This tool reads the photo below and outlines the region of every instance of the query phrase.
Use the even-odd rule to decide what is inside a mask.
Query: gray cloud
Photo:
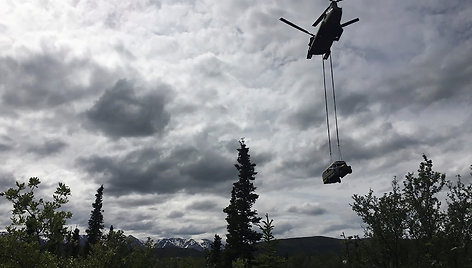
[[[296,227],[289,223],[283,223],[279,224],[275,223],[274,234],[275,236],[282,235],[283,235],[295,228]]]
[[[11,173],[7,173],[3,172],[0,171],[0,192],[2,192],[8,189],[15,186],[15,181],[14,177]],[[0,198],[3,199],[5,198]]]
[[[68,144],[63,141],[58,139],[53,139],[45,141],[41,144],[34,145],[29,148],[28,151],[37,154],[41,156],[45,156],[58,153],[64,149],[67,145]]]
[[[214,209],[217,207],[217,203],[209,200],[204,200],[202,201],[197,201],[187,206],[186,209],[195,210],[205,211],[209,211]]]
[[[330,225],[322,230],[323,233],[327,233],[334,232],[342,233],[342,231],[344,231],[348,229],[358,229],[361,223],[360,221],[358,221],[348,224],[338,224]],[[348,234],[349,233],[345,234],[348,235]]]
[[[312,127],[316,127],[325,122],[324,111],[325,111],[325,107],[315,103],[309,103],[298,106],[296,110],[289,115],[287,119],[287,123],[291,125],[296,127],[301,130],[306,130]]]
[[[115,138],[122,137],[131,137],[148,136],[157,133],[161,133],[170,121],[170,115],[165,109],[167,99],[166,94],[170,91],[170,87],[163,85],[159,86],[156,91],[141,95],[136,94],[136,90],[133,84],[125,80],[119,80],[112,88],[107,90],[98,100],[91,109],[86,112],[86,116],[93,127],[97,128],[107,135]]]
[[[287,209],[287,212],[303,214],[312,215],[316,216],[321,215],[327,213],[327,210],[323,208],[318,205],[310,204],[311,203],[307,203],[300,206],[292,206]]]
[[[108,190],[111,195],[119,195],[135,193],[175,193],[180,191],[184,191],[189,193],[200,192],[217,192],[221,193],[221,187],[226,188],[226,184],[235,177],[236,173],[231,160],[213,151],[198,150],[192,147],[182,147],[173,150],[167,153],[157,149],[149,149],[137,150],[122,157],[118,157],[92,156],[88,158],[82,158],[78,162],[95,180],[105,184]]]
[[[152,230],[155,224],[154,222],[146,221],[128,222],[128,218],[126,221],[122,221],[125,223],[117,227],[125,230],[140,231],[147,231]]]
[[[50,109],[62,104],[77,100],[90,92],[88,85],[95,85],[107,77],[106,72],[101,68],[89,61],[85,60],[68,57],[65,51],[50,51],[37,54],[32,54],[20,60],[10,57],[0,57],[0,92],[3,105],[17,109]]]
[[[8,145],[4,144],[1,144],[0,142],[0,152],[2,152],[9,151],[12,147]]]
[[[169,197],[169,196],[161,194],[159,195],[145,195],[141,194],[139,195],[133,195],[117,196],[117,198],[112,198],[110,201],[119,205],[119,206],[126,207],[146,207],[158,204],[164,203]],[[109,189],[105,189],[106,192]]]
[[[175,210],[171,212],[167,215],[167,218],[174,219],[178,218],[182,218],[185,214],[184,213],[180,211],[175,211]]]
[[[203,225],[196,225],[191,223],[187,223],[186,225],[179,227],[174,227],[164,228],[163,233],[167,237],[177,234],[180,236],[186,237],[189,236],[202,234],[207,232],[207,226]]]

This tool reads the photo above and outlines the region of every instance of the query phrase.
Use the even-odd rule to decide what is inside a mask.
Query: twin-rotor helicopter
[[[311,59],[313,55],[322,55],[323,60],[323,76],[325,75],[324,66],[324,61],[330,57],[331,52],[331,47],[334,41],[339,41],[340,38],[343,32],[343,28],[360,20],[357,18],[353,19],[344,23],[341,23],[342,13],[342,8],[339,7],[337,3],[342,0],[330,0],[331,2],[324,12],[316,19],[312,26],[315,27],[320,26],[316,35],[311,33],[303,28],[283,18],[280,18],[281,21],[311,36],[309,43],[309,47],[307,55],[307,59]],[[352,173],[352,168],[346,164],[346,162],[341,159],[335,161],[327,168],[322,173],[323,184],[340,183],[342,178],[348,174]],[[338,149],[340,158],[341,158],[341,153],[339,140],[337,119],[333,72],[332,69],[332,62],[330,58],[334,108],[334,112],[336,120],[336,132]],[[326,83],[324,82],[326,113],[330,158],[332,158],[331,147],[331,143],[328,114],[328,105],[326,96]],[[324,76],[322,81],[325,81]]]
[[[319,23],[320,26],[316,35],[313,34],[301,27],[283,18],[280,18],[281,21],[311,36],[308,50],[307,59],[311,59],[313,55],[323,55],[323,59],[327,59],[331,52],[331,47],[334,41],[339,41],[340,38],[343,32],[343,28],[360,20],[356,18],[341,24],[342,9],[336,4],[342,0],[330,0],[331,2],[324,12],[315,21],[312,26],[317,27]]]

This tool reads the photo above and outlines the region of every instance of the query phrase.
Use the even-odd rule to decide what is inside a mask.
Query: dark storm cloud
[[[66,146],[67,148],[67,143],[66,143],[61,140],[57,139],[52,139],[54,140],[48,140],[44,142],[41,144],[34,145],[29,148],[28,151],[37,154],[41,156],[45,156],[53,154],[58,153],[64,149]]]
[[[305,178],[315,176],[319,176],[326,167],[323,163],[325,159],[329,159],[329,153],[327,149],[328,147],[328,142],[326,141],[323,145],[316,147],[307,148],[302,151],[298,151],[297,154],[291,155],[283,160],[277,169],[277,172],[287,177],[294,178]]]
[[[124,137],[129,137],[148,136],[157,133],[161,133],[170,121],[170,115],[165,109],[166,102],[168,98],[166,94],[171,91],[170,86],[162,85],[153,92],[140,95],[136,94],[136,90],[133,84],[125,80],[120,80],[110,89],[106,90],[90,110],[86,111],[86,116],[93,127],[98,129],[107,135],[115,138]]]
[[[276,224],[276,225],[274,229],[274,236],[283,235],[289,231],[295,228],[296,227],[289,223],[282,223],[280,224]]]
[[[378,127],[372,130],[372,136],[381,139],[381,142],[371,144],[371,139],[367,140],[354,139],[350,137],[344,137],[342,143],[343,144],[342,149],[344,153],[343,155],[348,159],[355,159],[359,160],[364,159],[371,159],[380,157],[401,150],[411,148],[416,148],[421,145],[424,144],[439,142],[438,138],[432,138],[429,140],[424,137],[416,137],[412,135],[410,136],[398,133],[392,125],[391,123],[385,123]]]
[[[348,94],[336,94],[337,100],[337,104],[338,114],[348,116],[352,114],[357,114],[370,111],[369,110],[370,105],[369,100],[369,96],[364,95],[359,93],[352,93]]]
[[[398,70],[393,70],[380,81],[366,84],[371,90],[364,90],[363,92],[351,93],[343,92],[336,95],[337,101],[338,115],[346,116],[356,116],[366,112],[378,117],[384,116],[403,109],[422,109],[427,106],[437,103],[443,103],[447,101],[452,101],[458,103],[465,102],[471,104],[472,100],[470,93],[472,90],[472,68],[469,67],[472,60],[472,55],[462,55],[458,52],[450,51],[446,53],[454,53],[455,57],[450,55],[450,59],[440,62],[436,62],[429,60],[405,66],[405,68]],[[373,112],[378,105],[380,112]]]
[[[143,231],[147,231],[152,230],[155,224],[154,222],[133,222],[121,221],[125,223],[119,226],[118,227],[124,230]]]
[[[424,49],[423,54],[417,55],[415,59],[400,68],[392,69],[388,67],[387,72],[381,80],[368,84],[371,90],[351,96],[340,95],[339,107],[345,112],[352,113],[364,107],[381,104],[381,115],[407,108],[421,108],[434,104],[443,103],[447,101],[472,103],[471,91],[472,93],[472,68],[470,68],[472,44],[469,39],[465,42],[450,42],[458,37],[452,35],[449,40],[443,39],[436,43],[428,43]]]
[[[174,211],[170,212],[167,216],[167,218],[173,219],[178,218],[182,218],[185,214],[183,212],[179,211]]]
[[[317,216],[317,215],[321,215],[327,213],[327,210],[323,208],[318,205],[308,204],[303,204],[305,205],[297,206],[292,206],[287,209],[287,212],[303,214]]]
[[[0,152],[9,151],[11,148],[11,146],[4,144],[0,143]]]
[[[118,198],[114,198],[110,200],[120,206],[127,207],[145,207],[154,205],[164,203],[169,197],[165,195],[144,195],[140,194],[142,195],[126,196],[118,196]],[[108,191],[108,188],[104,190]]]
[[[375,94],[372,96],[384,100],[382,108],[387,111],[394,109],[399,109],[411,105],[429,105],[433,103],[448,100],[465,101],[472,102],[470,95],[472,88],[472,68],[469,68],[472,56],[468,55],[464,55],[464,57],[448,64],[445,66],[437,66],[433,63],[425,63],[424,66],[419,66],[414,69],[422,71],[416,71],[415,75],[407,74],[400,74],[396,77],[393,77],[389,80],[385,81],[387,90],[380,92],[380,95]]]
[[[268,163],[272,160],[274,156],[271,153],[267,152],[264,152],[260,153],[252,153],[251,160],[254,163],[258,166],[260,167],[267,163]]]
[[[182,191],[190,193],[199,192],[214,192],[222,194],[221,190],[226,188],[234,178],[236,174],[232,161],[214,151],[201,150],[191,147],[181,147],[168,152],[155,149],[145,149],[132,152],[122,157],[92,156],[88,158],[82,158],[78,162],[97,182],[105,184],[110,194],[115,196],[136,193],[174,193]]]
[[[75,59],[70,59],[66,60],[68,53],[61,51],[27,55],[24,59],[18,59],[7,57],[0,58],[0,91],[2,104],[17,109],[46,109],[55,107],[62,104],[70,102],[85,95],[89,89],[88,85],[97,85],[101,79],[105,79],[105,72],[99,67],[87,60]]]
[[[10,188],[15,187],[15,182],[14,176],[10,173],[0,171],[0,192],[2,192],[6,191]],[[11,209],[9,205],[10,201],[1,196],[0,197],[0,206],[4,205],[8,206],[8,211]],[[3,214],[3,220],[0,219],[0,223],[2,228],[8,224],[10,223],[7,216]]]
[[[202,201],[197,201],[187,206],[186,209],[192,210],[209,211],[210,211],[217,207],[217,203],[209,200],[206,200]]]
[[[0,192],[2,192],[8,189],[15,186],[15,180],[12,174],[3,172],[0,171]],[[1,199],[4,199],[2,196]]]
[[[355,222],[343,224],[341,224],[327,225],[329,226],[325,228],[320,232],[325,233],[336,232],[341,233],[346,230],[349,229],[358,229],[361,224],[361,222],[359,221],[355,221]]]
[[[287,122],[291,125],[295,126],[301,130],[307,130],[308,128],[322,124],[324,119],[322,111],[324,111],[324,108],[313,104],[313,105],[309,106],[307,105],[299,107],[296,111],[289,116]]]
[[[163,233],[167,234],[167,237],[174,235],[182,236],[187,237],[187,236],[203,234],[207,232],[208,232],[208,227],[205,225],[199,226],[201,225],[188,224],[186,225],[181,227],[175,228],[171,227],[165,230]]]

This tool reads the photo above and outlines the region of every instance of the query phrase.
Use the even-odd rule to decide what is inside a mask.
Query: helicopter
[[[338,7],[337,2],[342,0],[330,0],[331,2],[327,8],[313,24],[312,26],[316,28],[319,23],[320,26],[316,35],[313,34],[299,26],[283,18],[280,18],[281,21],[311,36],[309,43],[309,47],[307,57],[307,59],[311,59],[313,55],[323,55],[323,59],[326,60],[330,55],[331,51],[331,47],[334,41],[339,41],[340,38],[343,32],[343,28],[360,20],[357,18],[341,24],[342,8]]]

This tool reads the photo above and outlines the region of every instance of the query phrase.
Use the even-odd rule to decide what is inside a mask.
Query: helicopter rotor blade
[[[319,18],[314,22],[312,26],[315,27],[319,24],[324,17],[326,13],[330,6],[328,6],[325,10],[320,16],[321,17],[317,17]]]
[[[280,18],[281,21],[301,31],[309,35],[313,36],[315,35],[311,33],[295,24],[283,18]]]
[[[357,18],[352,20],[351,20],[340,25],[342,27],[343,27],[347,26],[351,24],[359,21],[359,18]]]

